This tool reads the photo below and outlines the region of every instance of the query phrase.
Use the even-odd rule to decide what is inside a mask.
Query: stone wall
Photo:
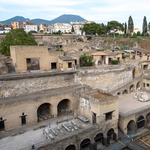
[[[71,134],[68,136],[67,137],[65,136],[62,138],[58,140],[54,141],[49,141],[46,143],[41,143],[41,144],[45,145],[40,147],[36,150],[52,149],[53,150],[65,150],[67,146],[71,145],[75,145],[76,149],[79,150],[80,150],[80,146],[81,142],[85,139],[90,139],[91,146],[92,144],[93,146],[95,142],[94,138],[95,138],[97,134],[102,133],[103,133],[104,139],[104,143],[107,144],[107,134],[108,130],[112,128],[116,134],[116,137],[118,137],[118,128],[117,121],[111,122],[112,123],[108,123],[104,125],[104,124],[99,125],[101,126],[94,125],[84,129],[84,130],[79,131],[73,134]],[[90,149],[92,150],[92,148]],[[36,148],[36,145],[35,146]]]
[[[117,65],[119,66],[102,66],[96,69],[83,69],[78,72],[78,76],[77,78],[78,82],[83,83],[81,84],[86,84],[94,88],[98,88],[108,92],[110,92],[126,84],[131,81],[132,81],[133,77],[133,69],[134,68],[125,66],[121,66]]]
[[[68,86],[75,85],[74,76],[74,71],[70,72],[66,72],[68,73],[62,72],[54,72],[35,74],[26,75],[6,76],[0,77],[0,98],[7,97],[14,97],[22,95],[24,95],[35,92],[44,90]]]

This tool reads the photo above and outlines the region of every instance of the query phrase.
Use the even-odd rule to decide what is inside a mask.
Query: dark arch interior
[[[118,95],[122,94],[120,93],[120,92],[116,94]]]
[[[64,150],[76,150],[76,149],[75,145],[70,145]]]
[[[143,116],[140,116],[137,121],[137,129],[144,127],[145,123],[145,120]]]
[[[39,121],[45,120],[49,118],[51,114],[50,113],[50,105],[52,104],[47,103],[43,103],[45,104],[40,105],[37,111],[38,122]]]
[[[58,116],[70,113],[70,110],[71,104],[70,100],[66,99],[65,99],[61,101],[60,101],[57,107],[58,115]]]
[[[114,133],[114,129],[111,128],[107,133],[107,144],[110,145],[112,141],[116,140],[116,134]]]
[[[99,135],[98,133],[94,139],[97,144],[101,144],[104,145],[104,138],[102,133],[99,133]]]
[[[129,135],[133,133],[136,129],[136,125],[134,120],[132,120],[128,123],[127,128],[127,134]]]
[[[134,87],[136,86],[132,85],[130,87],[130,92],[134,92]]]
[[[140,82],[138,82],[136,86],[136,90],[138,88],[140,88]]]
[[[122,94],[127,94],[128,93],[127,90],[124,90]]]
[[[149,121],[150,123],[150,113],[148,113],[146,117],[148,123]]]
[[[85,150],[89,148],[90,146],[90,139],[86,139],[82,141],[80,145],[81,148]]]

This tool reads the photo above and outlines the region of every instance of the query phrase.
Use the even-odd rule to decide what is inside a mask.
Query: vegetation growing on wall
[[[92,59],[93,59],[92,56],[88,55],[82,55],[80,56],[81,64],[81,65],[86,66],[93,66]]]
[[[83,42],[83,39],[79,37],[77,39],[78,42]]]
[[[37,45],[37,43],[34,39],[34,38],[28,35],[24,30],[20,29],[12,29],[14,30],[10,30],[10,32],[6,34],[5,38],[3,40],[0,45],[0,52],[6,56],[10,56],[10,46],[23,45]]]
[[[118,64],[118,60],[111,60],[111,63],[114,64]]]

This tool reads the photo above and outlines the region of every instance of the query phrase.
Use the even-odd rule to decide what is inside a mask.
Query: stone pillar
[[[54,115],[54,117],[57,117],[57,106],[53,105],[52,110],[52,115]]]

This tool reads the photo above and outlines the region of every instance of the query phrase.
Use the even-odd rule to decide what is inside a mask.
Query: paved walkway
[[[57,123],[58,119],[59,121],[64,120],[71,120],[75,117],[72,115],[64,115],[66,116],[62,116],[55,118],[51,118],[53,119],[43,121],[38,123],[37,122],[29,125],[22,126],[22,127],[18,129],[5,132],[0,132],[0,150],[18,150],[26,148],[24,147],[28,147],[28,148],[32,146],[32,144],[40,143],[44,143],[48,141],[48,142],[50,141],[46,139],[45,135],[43,135],[43,128],[35,130],[32,129],[34,129],[45,125],[48,126],[50,122],[51,123],[51,127],[57,127],[56,121]],[[20,134],[16,136],[11,136],[20,132],[25,132],[22,134]],[[65,121],[61,123],[67,123],[67,121]]]

